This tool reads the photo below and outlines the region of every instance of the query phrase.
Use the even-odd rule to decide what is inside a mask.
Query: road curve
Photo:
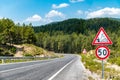
[[[83,65],[80,60],[80,57],[75,55],[72,55],[68,54],[70,55],[65,55],[65,57],[64,58],[60,58],[48,60],[39,61],[27,62],[20,63],[8,64],[4,64],[0,65],[0,80],[87,80],[87,78],[84,72],[85,69]]]

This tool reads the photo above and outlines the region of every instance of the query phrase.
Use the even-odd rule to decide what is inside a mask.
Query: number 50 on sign
[[[102,60],[106,59],[110,54],[109,48],[105,46],[100,46],[98,47],[97,47],[95,52],[97,57]]]

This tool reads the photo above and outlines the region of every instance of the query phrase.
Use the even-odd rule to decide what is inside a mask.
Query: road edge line
[[[81,65],[84,70],[85,70],[85,67],[81,59],[83,58],[79,55],[78,55],[80,62]]]
[[[38,65],[41,65],[39,64],[33,64],[35,65],[31,65],[20,67],[11,69],[5,70],[0,71],[0,73],[3,73],[15,70],[26,68],[31,67]]]
[[[74,61],[74,59],[72,60],[64,66],[53,75],[47,80],[51,80],[55,78],[58,74],[70,64]]]

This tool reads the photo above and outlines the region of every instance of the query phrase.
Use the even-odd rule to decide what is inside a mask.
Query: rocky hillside
[[[17,57],[30,56],[42,56],[40,57],[49,56],[54,56],[55,55],[54,52],[52,52],[45,50],[44,49],[31,44],[24,44],[22,45],[14,45],[16,48],[16,54],[13,56]]]

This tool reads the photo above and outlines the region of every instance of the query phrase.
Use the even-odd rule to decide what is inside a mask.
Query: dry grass
[[[21,51],[17,50],[17,53],[14,55],[18,57],[27,56],[32,56],[45,57],[58,57],[60,56],[54,53],[55,52],[48,51],[40,47],[36,46],[32,44],[25,44],[21,45],[18,45],[18,46],[23,48],[23,50]]]

